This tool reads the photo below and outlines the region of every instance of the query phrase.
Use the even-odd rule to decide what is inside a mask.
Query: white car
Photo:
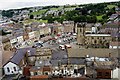
[[[65,49],[65,46],[63,45],[59,45],[59,48],[63,50]]]
[[[43,44],[43,42],[42,41],[38,41],[38,43]]]
[[[65,37],[63,40],[64,42],[68,40],[66,39]]]
[[[67,48],[71,48],[71,45],[69,44],[65,44],[66,49]]]
[[[60,43],[63,41],[59,40],[57,41]]]
[[[73,36],[77,36],[77,34],[75,33],[73,33]]]

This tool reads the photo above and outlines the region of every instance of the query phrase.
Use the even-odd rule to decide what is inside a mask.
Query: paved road
[[[58,48],[60,44],[64,44],[62,45],[72,43],[76,42],[75,38],[74,40],[74,36],[70,36],[71,37],[62,38],[58,38],[55,43],[53,42],[51,41],[53,40],[48,41],[42,44],[44,45],[42,46],[53,49]],[[65,41],[64,40],[64,39],[68,39],[72,38],[73,37],[73,39],[68,41],[69,40]],[[59,41],[60,41],[60,42],[59,43]]]
[[[64,38],[58,37],[57,40],[56,39],[54,43],[52,40],[50,40],[48,41],[43,43],[43,47],[48,48],[49,48],[53,49],[58,48],[59,44],[66,44],[77,41],[75,39],[74,40],[75,36],[70,35],[72,36],[62,37]],[[17,46],[15,47],[20,48],[24,48],[33,46],[35,43],[33,42],[34,41],[28,40],[23,42],[15,45]],[[72,40],[69,39],[73,38]],[[64,42],[64,40],[65,40],[65,41]]]

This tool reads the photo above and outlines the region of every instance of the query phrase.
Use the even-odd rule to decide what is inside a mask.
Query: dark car
[[[40,43],[34,43],[36,44],[32,47],[42,47],[44,46]]]

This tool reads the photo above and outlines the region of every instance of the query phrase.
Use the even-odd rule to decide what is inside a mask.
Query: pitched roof
[[[85,59],[75,58],[69,58],[69,64],[85,64]]]
[[[0,54],[0,67],[1,67],[5,64],[10,60],[10,57],[11,59],[14,54],[14,52],[10,51],[1,51]]]
[[[1,39],[3,44],[4,43],[11,41],[10,40],[7,36],[2,36],[1,38],[3,39]]]
[[[113,23],[109,23],[111,24],[104,24],[103,26],[107,28],[112,28],[110,27],[114,28],[118,28],[119,26],[120,25]]]
[[[115,62],[109,61],[96,61],[94,62],[95,68],[100,69],[112,69],[112,67],[114,63]]]
[[[120,46],[120,42],[116,41],[114,42],[110,42],[110,45],[113,46]]]
[[[114,57],[118,57],[118,56],[120,53],[119,54],[120,50],[120,49],[101,49],[103,48],[95,49],[87,49],[73,48],[69,48],[68,51],[68,57],[85,57],[87,55],[95,57],[109,57],[109,53],[111,53],[111,56]]]
[[[114,37],[120,37],[120,33],[112,33],[111,36]]]
[[[10,61],[16,64],[19,64],[20,62],[24,57],[27,51],[29,50],[29,52],[28,56],[31,56],[35,54],[36,52],[35,48],[34,48],[28,47],[30,48],[26,48],[18,49],[13,57]]]

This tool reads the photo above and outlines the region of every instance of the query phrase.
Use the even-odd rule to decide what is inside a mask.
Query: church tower
[[[85,44],[85,23],[77,23],[77,42],[79,45],[80,46],[84,46]]]

